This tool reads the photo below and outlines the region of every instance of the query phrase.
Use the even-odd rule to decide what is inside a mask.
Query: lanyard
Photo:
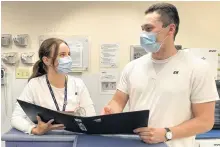
[[[52,89],[50,83],[48,79],[48,77],[46,74],[46,81],[49,89],[52,97],[57,110],[58,111],[60,111],[59,107],[56,100]],[[64,99],[63,110],[62,111],[65,111],[67,103],[67,80],[65,77],[65,84]]]

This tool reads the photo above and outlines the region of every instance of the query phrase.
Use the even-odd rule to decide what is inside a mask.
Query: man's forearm
[[[115,113],[120,113],[124,110],[123,109],[118,103],[116,100],[112,99],[108,104],[111,108],[114,114]]]
[[[192,136],[202,133],[206,132],[212,129],[213,125],[214,122],[210,121],[206,121],[202,119],[198,118],[194,118],[192,119],[187,121],[177,126],[173,127],[170,128],[173,134],[173,139],[183,138]]]
[[[115,94],[112,99],[108,104],[111,108],[114,114],[115,113],[121,113],[123,110],[128,100],[128,95],[118,90],[117,90]]]

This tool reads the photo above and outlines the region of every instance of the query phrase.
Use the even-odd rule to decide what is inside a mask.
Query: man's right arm
[[[128,95],[123,92],[119,90],[117,90],[112,99],[108,104],[107,107],[106,105],[102,112],[102,115],[107,114],[117,113],[121,113],[126,105],[126,104],[128,100]]]
[[[133,67],[133,63],[129,62],[131,63],[127,64],[122,72],[117,88],[116,92],[113,97],[111,101],[107,104],[102,111],[101,115],[108,114],[117,113],[121,113],[125,107],[127,102],[128,102],[129,96],[129,84],[130,86],[129,77],[131,70],[132,72]]]

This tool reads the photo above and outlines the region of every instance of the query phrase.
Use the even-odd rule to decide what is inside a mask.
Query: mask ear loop
[[[167,39],[168,35],[167,35],[164,40],[160,43],[158,44],[160,44],[159,51],[161,47],[166,39]]]
[[[158,32],[156,34],[157,36],[160,32],[161,33],[162,30],[167,28],[168,27],[170,26],[168,25],[164,28],[163,28]],[[163,42],[167,37],[162,41]],[[168,35],[167,34],[167,36],[168,36]]]
[[[169,35],[167,35],[163,40],[160,44],[159,42],[160,46],[159,51],[162,45]],[[162,30],[162,29],[157,33],[158,35]],[[169,25],[164,28],[164,29],[168,27],[169,27]]]

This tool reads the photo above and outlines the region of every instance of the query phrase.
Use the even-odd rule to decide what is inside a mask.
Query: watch
[[[170,141],[172,139],[173,135],[170,129],[169,128],[165,128],[166,132],[165,137],[167,141]]]

